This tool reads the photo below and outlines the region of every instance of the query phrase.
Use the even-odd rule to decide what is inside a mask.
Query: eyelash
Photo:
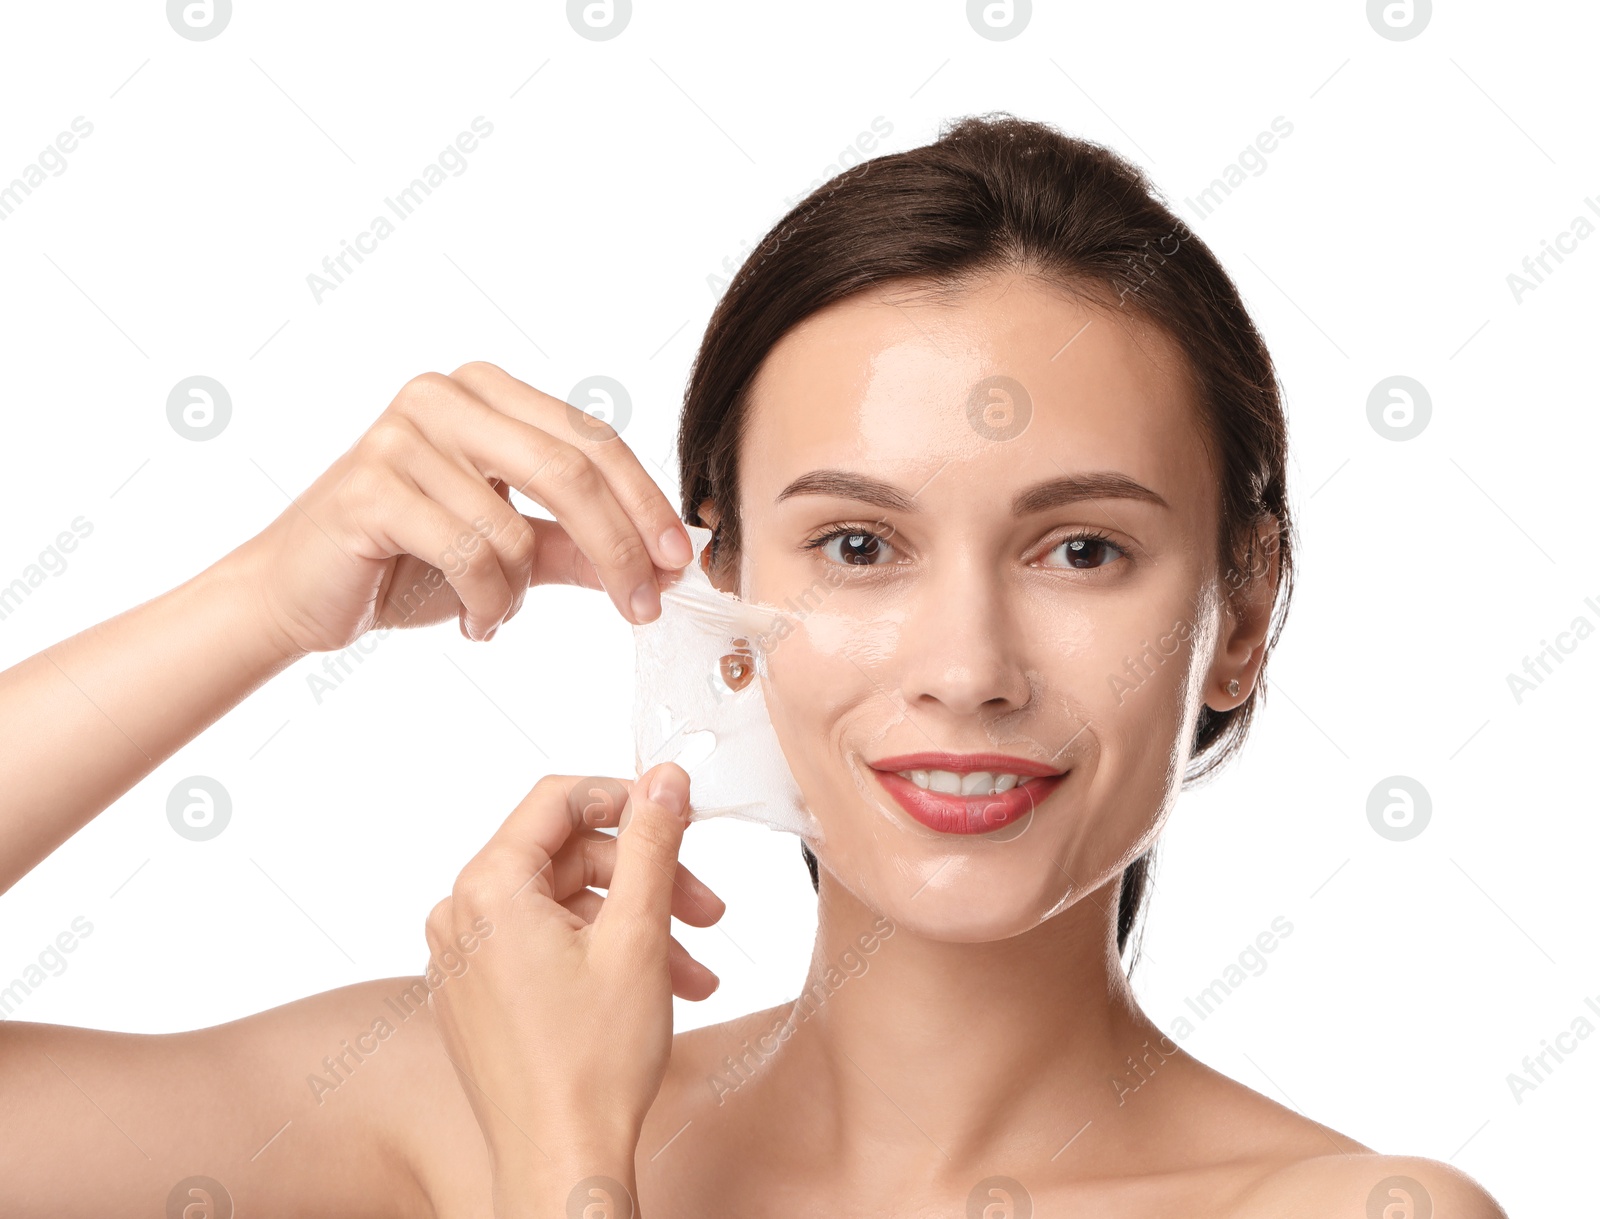
[[[881,533],[875,527],[858,524],[844,523],[832,527],[806,541],[803,547],[808,550],[818,550],[831,541],[844,536],[870,536],[889,543],[894,531],[890,529],[888,537]],[[1045,553],[1050,553],[1065,544],[1073,542],[1101,543],[1116,552],[1118,558],[1129,558],[1129,551],[1098,530],[1083,530],[1062,536],[1053,543]],[[1113,565],[1108,563],[1091,568],[1066,567],[1062,570],[1093,571]],[[870,569],[878,564],[833,564],[837,566],[856,566]]]

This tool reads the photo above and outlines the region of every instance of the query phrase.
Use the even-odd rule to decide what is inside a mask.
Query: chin
[[[840,868],[821,855],[818,864],[863,905],[889,918],[899,927],[920,938],[949,943],[986,943],[1008,939],[1028,932],[1075,902],[1076,897],[1062,873],[1042,855],[985,860],[961,852],[941,851],[936,854],[906,853],[863,869]]]
[[[910,910],[896,922],[920,938],[949,943],[991,943],[1010,939],[1031,931],[1042,922],[1042,911],[1018,908],[987,910],[975,917],[972,908],[964,904],[948,902],[922,907],[915,902],[907,904]],[[1055,903],[1046,903],[1046,909]]]

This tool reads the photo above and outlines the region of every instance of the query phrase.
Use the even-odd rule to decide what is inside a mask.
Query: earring
[[[1227,689],[1228,695],[1236,697],[1239,693],[1240,686],[1237,679],[1232,679],[1228,682]]]
[[[755,671],[753,656],[749,649],[748,641],[742,638],[733,640],[735,651],[720,657],[720,672],[724,683],[731,690],[736,692],[745,688],[753,678]]]

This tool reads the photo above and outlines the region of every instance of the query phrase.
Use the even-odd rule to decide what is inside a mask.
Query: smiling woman
[[[687,392],[678,445],[684,516],[714,529],[714,577],[727,592],[775,605],[826,576],[838,589],[771,653],[763,687],[779,740],[822,833],[801,847],[819,898],[818,962],[887,915],[900,930],[880,969],[784,1046],[740,1099],[737,1127],[682,1100],[660,1106],[673,1124],[692,1116],[730,1150],[707,1157],[723,1197],[751,1210],[779,1180],[813,1207],[890,1204],[932,1150],[941,1170],[913,1196],[951,1200],[992,1171],[1004,1172],[1006,1198],[1130,1214],[1360,1213],[1386,1178],[1402,1177],[1405,1196],[1488,1216],[1495,1205],[1449,1167],[1385,1158],[1210,1071],[1180,1050],[1165,1054],[1135,1113],[1092,1099],[1162,1036],[1133,999],[1122,964],[1147,891],[1150,855],[1177,795],[1242,747],[1293,589],[1293,534],[1286,489],[1287,430],[1272,361],[1228,274],[1136,169],[1107,149],[1004,116],[954,123],[935,144],[867,162],[800,202],[737,274],[710,322]],[[834,1165],[830,1181],[798,1187],[808,1152]],[[728,1034],[712,1028],[679,1039],[708,1053]],[[829,1121],[831,1138],[800,1134]]]
[[[90,1216],[181,1211],[198,1178],[243,1215],[1003,1215],[1504,1217],[1488,1195],[1448,1164],[1382,1155],[1207,1068],[1142,1012],[1129,981],[1151,854],[1181,792],[1242,746],[1293,583],[1285,421],[1273,364],[1230,278],[1122,158],[1045,126],[1004,117],[957,122],[937,142],[856,165],[800,201],[744,263],[715,312],[692,371],[679,438],[684,516],[713,531],[711,581],[759,606],[789,608],[792,629],[758,641],[760,692],[811,821],[801,835],[817,898],[817,939],[797,1000],[673,1036],[671,998],[705,999],[718,980],[670,935],[671,921],[715,925],[723,902],[676,860],[695,794],[683,769],[662,763],[630,782],[546,775],[470,862],[425,922],[435,966],[421,979],[376,979],[210,1029],[147,1038],[42,1025],[0,1025],[0,1212]],[[0,673],[0,888],[8,884],[259,684],[309,652],[338,652],[375,630],[456,620],[468,638],[488,642],[538,583],[600,587],[635,625],[660,616],[661,590],[695,559],[685,526],[615,431],[489,364],[412,379],[366,433],[264,531],[182,586]],[[143,1160],[129,1156],[121,1127],[84,1118],[89,1090],[101,1115],[137,1114]],[[512,487],[549,509],[553,523],[511,508]],[[386,1015],[397,992],[424,1000],[398,1025]],[[387,1028],[381,1055],[349,1036]],[[339,1085],[300,1082],[322,1060]]]
[[[876,527],[910,528],[942,506],[972,533],[1001,489],[1021,532],[1077,516],[1077,532],[1051,541],[1069,552],[1076,594],[1060,588],[1032,642],[1041,646],[1062,630],[1088,590],[1102,604],[1117,600],[1105,583],[1148,585],[1147,568],[1170,572],[1179,549],[1195,562],[1216,555],[1211,584],[1190,571],[1190,603],[1164,618],[1126,615],[1107,603],[1103,615],[1139,628],[1093,659],[1104,683],[1174,621],[1201,623],[1200,595],[1218,595],[1241,619],[1226,679],[1243,682],[1242,698],[1218,687],[1196,700],[1183,763],[1197,780],[1239,747],[1251,721],[1265,663],[1293,591],[1292,532],[1285,481],[1287,434],[1271,359],[1225,272],[1198,237],[1154,198],[1140,172],[1105,149],[1016,120],[968,120],[928,147],[874,160],[801,204],[774,229],[788,236],[753,253],[712,318],[689,388],[679,439],[684,512],[719,520],[715,554],[724,561],[740,551],[747,512],[803,494],[885,512]],[[833,448],[767,500],[740,492],[742,454],[762,463],[817,450],[820,436]],[[1126,947],[1146,890],[1152,837],[1123,866],[1118,899],[1118,949]],[[973,421],[974,390],[999,376],[1015,388],[1015,422],[997,432]],[[1129,473],[1147,468],[1187,496],[1176,510],[1158,491]],[[1164,254],[1133,295],[1125,290],[1128,266],[1151,266],[1152,249]],[[1143,541],[1117,531],[1135,521],[1149,523]],[[907,470],[903,487],[880,475],[892,463]],[[855,472],[820,465],[835,454],[857,464]],[[1054,728],[1084,728],[1083,707]],[[1260,576],[1246,585],[1222,576],[1243,570]],[[860,564],[869,529],[846,561]],[[857,362],[838,358],[854,339]]]

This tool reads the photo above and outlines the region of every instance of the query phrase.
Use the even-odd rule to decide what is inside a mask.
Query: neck
[[[869,910],[824,872],[819,895],[819,932],[805,987],[790,1016],[791,1033],[781,1058],[791,1087],[828,1126],[844,1164],[926,1163],[931,1153],[962,1164],[1023,1150],[1049,1158],[1074,1136],[1087,1114],[1117,1103],[1117,1083],[1144,1042],[1160,1036],[1135,1003],[1115,947],[1116,879],[1024,934],[991,943],[952,943],[927,939]]]

